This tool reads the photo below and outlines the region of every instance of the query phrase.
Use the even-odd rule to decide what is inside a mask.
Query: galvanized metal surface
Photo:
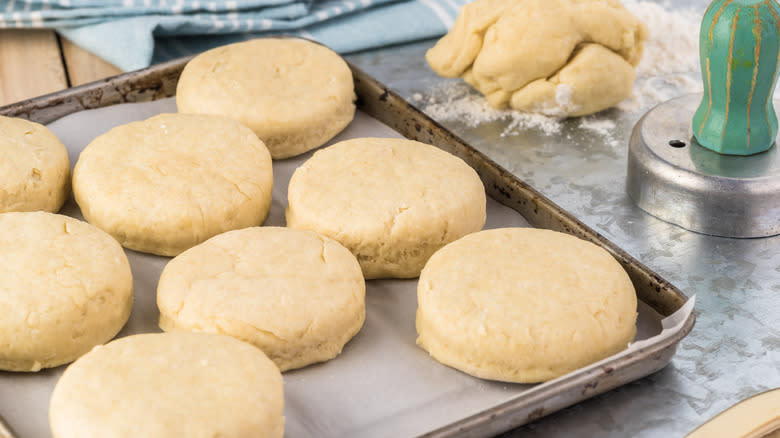
[[[522,213],[533,225],[568,232],[590,240],[605,247],[624,265],[635,284],[640,298],[660,313],[667,315],[678,309],[685,300],[685,296],[663,279],[639,263],[622,250],[552,203],[545,197],[426,117],[399,97],[355,68],[356,85],[360,108],[408,136],[435,144],[460,156],[476,168],[493,197]],[[591,371],[575,375],[551,385],[543,385],[521,397],[499,407],[434,432],[429,436],[488,436],[537,419],[559,409],[659,370],[666,365],[674,353],[678,343],[692,328],[695,318],[691,315],[680,330],[672,337],[645,347],[629,355],[610,361]],[[38,121],[46,122],[78,110],[102,106],[115,102],[160,97],[175,90],[175,76],[185,64],[183,60],[128,74],[73,90],[25,102],[0,109],[0,114],[27,116]],[[144,92],[144,87],[167,91]],[[154,83],[154,78],[158,78],[161,83]]]
[[[611,110],[603,114],[616,124],[609,134],[621,144],[613,147],[602,135],[580,128],[576,120],[565,121],[562,133],[549,135],[535,128],[503,136],[510,121],[493,122],[471,127],[458,120],[442,122],[445,127],[549,198],[680,288],[688,295],[697,295],[697,320],[695,329],[681,344],[670,365],[657,373],[586,401],[508,433],[505,437],[679,437],[738,401],[760,392],[780,386],[780,237],[753,239],[730,239],[694,233],[660,220],[639,209],[627,195],[625,186],[629,135],[634,125],[649,107],[633,113]],[[433,89],[459,82],[437,77],[425,64],[424,53],[435,41],[415,44],[348,56],[348,60],[423,109]],[[674,7],[695,6],[703,12],[708,2],[703,0],[666,2]]]
[[[777,146],[759,154],[748,156],[722,155],[700,146],[692,135],[691,120],[694,112],[701,101],[701,95],[689,94],[663,103],[650,110],[637,124],[631,136],[628,158],[627,192],[640,208],[659,218],[690,230],[718,236],[746,238],[780,235],[780,156]]]

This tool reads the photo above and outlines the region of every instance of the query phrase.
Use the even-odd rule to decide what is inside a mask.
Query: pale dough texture
[[[440,362],[480,378],[512,382],[530,383],[550,380],[623,350],[636,334],[637,300],[631,281],[618,262],[604,250],[593,244],[568,235],[547,230],[524,228],[507,228],[484,231],[467,236],[441,249],[427,263],[418,281],[417,343]]]
[[[556,116],[580,116],[604,110],[630,96],[635,76],[634,67],[639,63],[648,32],[645,25],[625,9],[619,0],[478,0],[462,7],[453,28],[425,56],[434,71],[445,77],[460,77],[485,95],[492,107],[503,108],[508,105],[518,110]]]
[[[106,233],[93,226],[69,217],[43,212],[12,212],[0,214],[0,369],[12,371],[34,371],[71,362],[97,345],[108,341],[118,333],[129,317],[133,301],[132,277],[129,263],[120,245]]]
[[[40,211],[57,212],[70,194],[70,165],[66,148],[50,130],[42,125],[22,119],[0,116],[0,213],[19,211]]]
[[[686,438],[711,438],[715,437],[742,438],[780,438],[780,387],[753,396],[734,405],[714,417],[687,435]]]
[[[229,230],[259,225],[263,222],[270,208],[273,179],[271,160],[268,150],[252,131],[234,120],[211,115],[161,114],[146,120],[119,126],[92,141],[82,152],[74,170],[73,186],[75,198],[86,220],[108,232],[127,248],[160,255],[173,256],[215,235]]]
[[[128,336],[96,348],[68,367],[58,382],[51,397],[49,416],[53,438],[79,438],[90,437],[113,438],[166,438],[177,437],[200,438],[226,437],[247,438],[261,437],[282,438],[284,429],[282,376],[275,365],[257,348],[227,336],[211,334],[181,333],[158,333]]]
[[[298,155],[322,145],[346,127],[355,115],[355,97],[351,71],[343,59],[326,47],[309,41],[292,38],[263,38],[219,47],[197,56],[185,66],[177,86],[177,105],[179,112],[217,114],[234,118],[252,129],[265,142],[275,160]]]
[[[166,266],[158,283],[157,300],[160,311],[160,327],[166,331],[185,330],[226,334],[250,343],[264,351],[282,371],[332,359],[340,353],[343,347],[361,328],[365,318],[365,284],[357,259],[338,242],[312,232],[274,227],[253,227],[221,234],[179,255]]]
[[[293,173],[288,190],[287,226],[294,228],[312,230],[337,240],[355,254],[366,278],[416,278],[428,258],[441,247],[465,235],[481,230],[486,220],[486,199],[484,187],[476,172],[460,159],[433,146],[410,140],[382,138],[359,138],[339,143],[317,152]]]

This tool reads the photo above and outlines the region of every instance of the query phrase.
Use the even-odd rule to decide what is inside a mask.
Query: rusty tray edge
[[[350,64],[354,76],[358,108],[389,126],[408,138],[432,144],[460,157],[476,170],[482,179],[488,195],[518,212],[533,226],[568,233],[599,245],[612,254],[628,273],[636,289],[638,298],[666,317],[681,307],[687,299],[681,291],[607,239],[432,119],[360,69]],[[692,330],[695,320],[695,311],[687,319],[680,330],[671,337],[605,363],[594,369],[576,372],[548,384],[542,384],[507,402],[423,435],[430,438],[457,437],[484,437],[507,431],[584,400],[658,371],[670,362],[680,341]],[[179,75],[191,56],[171,61],[1,107],[0,115],[20,117],[46,124],[71,113],[121,103],[149,101],[174,96]]]

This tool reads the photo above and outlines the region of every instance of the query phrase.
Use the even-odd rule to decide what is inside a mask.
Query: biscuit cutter
[[[714,0],[704,15],[700,31],[700,56],[704,86],[704,95],[685,95],[660,104],[643,116],[636,125],[630,138],[628,160],[627,193],[640,208],[661,219],[699,233],[736,238],[757,238],[780,234],[780,155],[775,144],[778,127],[773,98],[780,62],[780,7],[775,0]]]

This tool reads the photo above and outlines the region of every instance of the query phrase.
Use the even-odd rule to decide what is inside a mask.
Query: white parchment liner
[[[335,360],[284,373],[286,437],[398,437],[419,435],[510,400],[533,386],[484,381],[439,364],[415,344],[416,280],[372,280],[367,282],[367,317],[364,327]],[[49,438],[48,409],[50,395],[64,367],[35,373],[0,372],[0,413],[21,438]],[[145,103],[119,105],[72,114],[49,125],[67,147],[72,165],[76,163],[79,152],[93,139],[116,125],[144,119],[160,112],[176,112],[174,99]],[[157,325],[156,288],[160,273],[169,259],[127,251],[134,277],[135,302],[130,319],[118,336],[160,331]],[[640,301],[637,340],[624,354],[637,348],[650,337],[669,336],[679,330],[693,308],[693,299],[671,317],[663,318]],[[311,156],[311,152],[302,156],[274,162],[274,184],[272,210],[264,225],[285,226],[284,213],[287,202],[287,187],[293,170]],[[350,126],[329,143],[357,137],[403,137],[390,128],[359,112]],[[488,198],[487,228],[528,226],[527,222],[516,212]],[[83,220],[72,198],[61,212]]]

